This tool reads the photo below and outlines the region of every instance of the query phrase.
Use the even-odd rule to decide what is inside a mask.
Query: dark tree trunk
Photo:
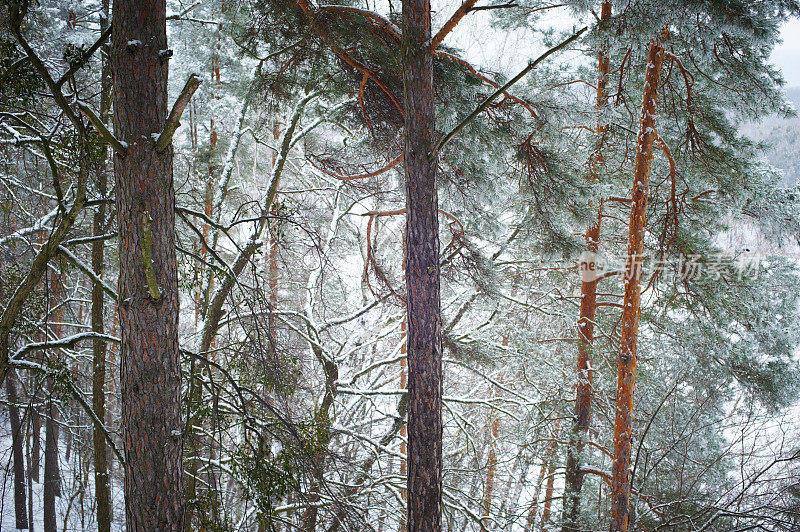
[[[45,426],[45,453],[44,476],[43,505],[44,532],[57,532],[55,501],[56,497],[60,495],[59,453],[58,446],[58,427],[57,422],[58,410],[52,398],[53,390],[52,382],[48,382],[47,414]]]
[[[611,493],[611,532],[627,532],[629,523],[629,506],[631,483],[631,459],[633,403],[637,362],[637,341],[641,302],[640,286],[642,258],[646,225],[647,192],[652,160],[652,149],[656,136],[656,102],[665,52],[664,44],[657,38],[651,42],[646,70],[633,180],[631,210],[629,222],[629,242],[620,337],[620,347],[617,382]]]
[[[31,436],[32,440],[31,457],[29,465],[30,473],[29,473],[34,481],[40,482],[41,452],[41,416],[36,406],[31,408]],[[38,403],[39,399],[38,389],[36,395],[34,402]]]
[[[98,532],[109,532],[111,519],[110,500],[108,476],[107,443],[103,431],[93,424],[95,496],[97,503],[97,520]],[[106,343],[96,339],[93,343],[93,370],[92,385],[93,409],[98,419],[105,420],[106,416],[105,393],[106,367]],[[92,287],[92,308],[91,312],[92,330],[97,333],[104,333],[104,295],[102,285],[96,281]],[[108,61],[104,60],[102,72],[101,117],[104,122],[108,122],[110,107],[111,79]],[[104,266],[104,242],[99,240],[92,243],[92,270],[102,278]],[[93,221],[93,231],[96,236],[105,233],[106,220],[105,203],[100,203],[95,211]],[[107,195],[107,174],[105,168],[101,168],[97,180],[97,188],[100,196]],[[101,30],[105,31],[108,26],[109,14],[109,0],[102,0]]]
[[[121,383],[123,443],[126,459],[124,484],[127,530],[132,531],[177,531],[183,529],[185,502],[183,490],[182,437],[180,398],[181,373],[178,346],[178,298],[175,226],[175,197],[172,174],[172,145],[159,154],[152,139],[163,130],[167,116],[168,54],[160,53],[167,49],[165,0],[118,0],[113,3],[112,68],[114,80],[114,124],[116,137],[127,145],[126,154],[115,154],[116,202],[119,230],[120,265],[119,280],[121,340]]]
[[[15,370],[10,370],[7,376],[6,385],[9,404],[9,412],[12,440],[12,454],[14,477],[14,489],[15,521],[17,529],[28,529],[26,498],[26,486],[24,456],[22,443],[25,435],[21,433],[21,424],[18,405],[19,400],[17,389],[17,378]]]
[[[440,305],[439,239],[438,230],[438,200],[436,184],[435,128],[433,74],[433,55],[430,47],[431,31],[430,0],[403,0],[403,14],[402,58],[404,86],[405,139],[404,152],[407,201],[406,241],[406,265],[408,345],[408,514],[407,527],[410,532],[441,530],[442,481],[442,332]]]

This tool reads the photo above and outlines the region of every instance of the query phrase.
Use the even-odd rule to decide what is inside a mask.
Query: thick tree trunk
[[[632,434],[633,404],[637,359],[636,345],[638,333],[641,299],[640,290],[641,266],[646,225],[647,190],[652,160],[652,147],[656,137],[655,124],[656,102],[665,50],[660,40],[652,39],[650,47],[646,70],[634,172],[631,211],[629,222],[629,238],[622,320],[616,398],[616,409],[614,431],[614,447],[612,471],[611,515],[610,532],[627,532],[629,521],[630,479]]]
[[[47,413],[45,426],[45,453],[43,503],[43,526],[45,532],[57,532],[57,527],[55,501],[56,497],[60,495],[59,453],[58,446],[58,427],[57,422],[58,410],[53,400],[53,383],[49,381],[48,386]]]
[[[441,531],[442,481],[442,326],[441,322],[438,219],[438,198],[436,185],[435,126],[433,72],[433,55],[430,47],[431,31],[430,0],[403,0],[403,14],[402,58],[404,85],[405,139],[404,152],[407,202],[405,277],[407,286],[408,361],[408,531]]]
[[[21,431],[21,423],[18,404],[19,400],[17,389],[17,378],[16,373],[13,369],[8,372],[6,384],[9,407],[9,413],[12,441],[12,455],[14,478],[14,495],[15,521],[17,529],[28,529],[26,496],[26,485],[23,446],[24,435]]]
[[[594,329],[598,280],[592,276],[593,271],[588,269],[582,263],[582,271],[584,278],[581,285],[581,301],[578,325],[579,338],[577,364],[577,382],[573,424],[567,449],[564,496],[562,516],[562,532],[577,532],[579,528],[581,493],[583,482],[583,475],[581,471],[584,461],[583,452],[591,418],[593,387],[593,372],[591,366],[591,358],[594,339]],[[600,50],[598,64],[597,109],[602,111],[608,100],[607,86],[609,71],[609,60],[604,50]],[[588,227],[585,236],[587,250],[591,256],[598,253],[602,215],[600,202],[596,223]],[[600,122],[597,127],[599,142],[596,153],[592,158],[592,171],[589,176],[590,181],[595,179],[594,166],[602,162],[602,146],[607,127]],[[611,4],[605,0],[601,7],[601,26],[611,18]]]
[[[161,132],[166,122],[168,65],[165,0],[116,0],[113,5],[112,70],[114,77],[114,121],[116,138],[127,144],[126,154],[115,154],[116,202],[119,229],[120,267],[119,280],[121,340],[121,383],[123,443],[125,452],[125,502],[128,531],[177,531],[183,529],[185,506],[183,487],[183,449],[180,398],[181,375],[178,345],[178,298],[175,223],[175,197],[172,174],[172,148],[170,144],[163,152],[156,152],[153,136]]]

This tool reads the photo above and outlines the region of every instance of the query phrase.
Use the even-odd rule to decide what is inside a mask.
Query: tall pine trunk
[[[404,154],[407,202],[406,237],[406,265],[408,345],[408,512],[407,527],[410,532],[441,530],[442,483],[442,327],[441,323],[438,218],[438,198],[436,186],[435,126],[433,80],[433,55],[430,47],[431,31],[430,0],[403,0],[402,20],[403,28],[401,52],[403,69],[405,128]]]
[[[591,418],[593,387],[593,373],[591,367],[591,358],[594,339],[594,329],[598,279],[592,277],[593,270],[586,269],[582,263],[582,271],[584,278],[581,284],[581,300],[578,324],[579,339],[578,344],[576,396],[574,408],[574,418],[567,453],[562,523],[562,532],[577,532],[579,528],[581,493],[584,475],[581,470],[584,462],[583,453]],[[608,98],[607,86],[609,71],[609,60],[604,50],[600,49],[598,61],[597,110],[601,111],[606,105]],[[598,253],[602,215],[600,203],[597,208],[598,212],[597,221],[589,226],[585,234],[586,248],[590,255]],[[597,130],[599,141],[596,154],[592,158],[592,171],[588,179],[593,180],[597,177],[593,167],[602,162],[602,145],[607,128],[598,122]],[[608,22],[611,16],[611,4],[605,0],[601,7],[601,26]]]
[[[18,404],[19,400],[17,389],[17,379],[16,372],[12,368],[7,375],[6,386],[9,405],[9,413],[12,441],[12,455],[14,479],[14,497],[15,521],[17,529],[28,529],[26,498],[26,485],[23,446],[24,435],[21,431],[21,423]]]
[[[166,26],[166,0],[116,0],[113,5],[112,68],[114,79],[114,124],[116,137],[127,145],[125,154],[115,154],[116,202],[119,229],[120,267],[119,279],[121,342],[121,383],[123,444],[125,452],[125,501],[127,529],[131,531],[177,531],[183,529],[185,506],[183,487],[183,444],[180,399],[181,376],[178,343],[178,295],[175,227],[175,196],[172,173],[172,144],[160,153],[156,151],[153,136],[162,132],[167,116],[168,60]]]
[[[97,520],[98,532],[109,532],[111,521],[110,495],[108,477],[107,443],[102,430],[93,424],[94,471]],[[106,416],[105,393],[106,367],[106,343],[96,339],[93,343],[93,365],[92,386],[93,408],[98,419],[105,421]],[[96,281],[92,287],[92,299],[91,316],[92,330],[96,333],[104,334],[104,295],[102,285]],[[110,65],[104,57],[101,78],[102,89],[100,110],[102,120],[107,123],[110,116],[111,78]],[[104,261],[104,242],[99,240],[92,243],[92,269],[98,276],[103,277]],[[106,211],[104,203],[100,203],[95,211],[93,221],[93,231],[96,236],[104,234],[106,226]],[[105,166],[98,172],[97,183],[97,192],[104,197],[107,193],[107,175]],[[106,31],[109,22],[110,10],[109,0],[102,0],[101,31]]]
[[[656,136],[655,125],[656,101],[665,51],[663,44],[656,38],[651,41],[645,77],[633,181],[631,211],[629,221],[629,238],[622,320],[617,383],[611,494],[611,532],[627,532],[629,521],[629,506],[631,483],[631,459],[633,404],[637,359],[637,341],[641,301],[640,287],[642,258],[646,225],[647,192],[652,160],[652,149]]]

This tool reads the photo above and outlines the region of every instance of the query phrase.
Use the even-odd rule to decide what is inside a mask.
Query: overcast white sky
[[[793,19],[783,26],[781,33],[784,42],[775,49],[772,56],[773,62],[782,70],[787,83],[786,87],[800,87],[800,20]]]
[[[538,52],[530,49],[530,36],[524,32],[500,31],[490,28],[491,15],[487,12],[475,14],[465,19],[447,39],[446,43],[463,50],[467,58],[476,64],[508,74],[516,72],[526,64],[529,56]],[[784,25],[781,31],[783,43],[776,47],[772,56],[772,62],[782,70],[787,88],[800,87],[800,20],[793,19]],[[452,0],[434,0],[434,4],[438,7],[434,14],[434,27],[439,27],[454,9]],[[512,49],[517,53],[506,53]],[[569,18],[570,25],[575,23]]]

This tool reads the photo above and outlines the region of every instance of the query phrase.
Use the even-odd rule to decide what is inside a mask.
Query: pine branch
[[[537,58],[529,63],[527,67],[488,97],[468,116],[444,137],[437,145],[431,157],[434,157],[442,149],[467,125],[489,106],[495,99],[506,91],[552,54],[568,46],[582,35],[588,28],[584,27],[559,44],[543,53]]]

